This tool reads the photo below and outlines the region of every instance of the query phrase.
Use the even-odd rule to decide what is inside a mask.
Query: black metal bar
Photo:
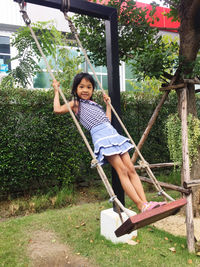
[[[120,96],[119,67],[118,44],[118,33],[116,25],[118,24],[117,20],[118,18],[116,9],[115,11],[110,18],[110,20],[106,20],[105,24],[106,26],[106,38],[107,60],[107,66],[108,80],[109,96],[110,94],[112,104],[114,108],[120,117],[121,112],[120,103]],[[122,204],[125,205],[124,192],[122,187],[118,176],[115,170],[112,167],[112,186],[115,193]],[[112,124],[119,133],[123,132],[122,131],[121,125],[114,115],[112,113]],[[114,210],[116,210],[115,204],[114,206]],[[118,75],[114,74],[118,73]]]
[[[72,12],[99,18],[105,19],[106,35],[106,41],[107,61],[108,83],[108,89],[112,104],[114,108],[119,115],[121,114],[120,101],[120,93],[119,70],[119,66],[118,43],[118,18],[116,9],[111,7],[101,5],[93,3],[83,0],[70,0],[70,6],[69,11]],[[124,192],[116,172],[113,168],[112,170],[112,183],[113,189],[118,198],[123,205],[125,204],[124,197]],[[27,3],[31,3],[61,10],[62,6],[61,0],[26,0]],[[121,127],[117,119],[113,115],[112,123],[119,133],[121,133]],[[12,0],[16,2],[21,3],[21,0]]]
[[[89,16],[96,17],[104,19],[109,19],[112,14],[112,13],[116,11],[114,8],[101,5],[82,0],[70,0],[70,7],[69,11],[72,12],[80,14],[88,15]],[[62,0],[26,0],[25,2],[48,7],[57,9],[61,9],[62,6],[61,1]],[[16,2],[21,2],[21,0],[13,0]]]

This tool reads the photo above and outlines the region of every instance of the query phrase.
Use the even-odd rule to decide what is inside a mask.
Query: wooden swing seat
[[[128,234],[135,230],[155,222],[160,220],[171,215],[173,215],[177,213],[180,209],[182,207],[188,202],[185,198],[181,198],[183,199],[176,200],[159,207],[136,215],[131,217],[124,222],[115,232],[115,235],[118,237]]]

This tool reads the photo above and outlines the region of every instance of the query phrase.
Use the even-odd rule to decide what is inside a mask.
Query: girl
[[[102,109],[103,108],[92,100],[92,97],[95,86],[95,82],[92,76],[87,73],[78,73],[74,79],[72,89],[73,100],[69,102],[71,108],[78,118],[80,122],[85,128],[89,130],[91,135],[94,146],[94,153],[100,165],[109,162],[116,171],[118,175],[123,188],[126,193],[132,200],[137,205],[138,209],[142,212],[161,206],[166,202],[147,202],[145,194],[140,180],[131,161],[128,151],[134,147],[129,141],[129,139],[119,134],[111,124],[111,108],[109,104],[110,97],[104,93],[103,97],[106,104],[106,112]],[[55,80],[54,79],[53,84],[55,96],[54,97],[54,113],[63,114],[69,111],[66,104],[62,105],[60,103],[59,92],[58,88],[60,83]]]

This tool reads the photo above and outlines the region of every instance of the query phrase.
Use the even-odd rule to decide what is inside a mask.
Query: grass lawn
[[[48,210],[44,212],[16,218],[12,218],[6,221],[0,223],[0,266],[16,267],[21,266],[29,266],[29,259],[27,255],[27,248],[31,238],[31,234],[38,230],[50,231],[55,233],[63,244],[68,244],[73,250],[74,254],[79,254],[87,258],[96,266],[108,267],[147,266],[200,266],[200,259],[197,255],[188,253],[186,245],[186,238],[182,237],[176,237],[168,233],[158,230],[151,226],[138,230],[137,245],[133,246],[126,244],[114,244],[100,235],[100,213],[102,209],[110,208],[112,206],[107,202],[85,204],[78,206],[72,206],[65,208]],[[128,208],[131,204],[127,203]]]

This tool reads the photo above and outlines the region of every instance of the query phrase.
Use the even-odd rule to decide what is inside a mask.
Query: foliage
[[[160,82],[154,78],[150,79],[151,78],[147,77],[142,81],[140,81],[128,80],[128,81],[132,88],[132,90],[130,89],[128,89],[135,92],[146,92],[148,93],[157,95],[160,94],[159,88],[160,90],[161,86],[161,82]]]
[[[187,34],[188,29],[185,28],[185,27],[187,23],[189,27],[194,27],[195,34],[194,37],[194,41],[191,40],[191,35],[189,38],[188,42],[194,43],[194,45],[191,45],[192,50],[194,54],[188,51],[188,49],[185,50],[184,55],[181,53],[183,53],[183,49],[180,50],[180,53],[177,65],[179,65],[178,71],[180,76],[184,78],[192,78],[197,77],[199,76],[200,66],[200,60],[198,51],[199,51],[199,44],[198,40],[196,45],[195,42],[197,34],[196,29],[198,29],[198,23],[195,17],[198,17],[198,11],[195,15],[195,13],[197,10],[193,4],[194,1],[172,0],[161,0],[164,4],[169,6],[170,10],[170,12],[165,14],[164,15],[173,20],[171,21],[179,21],[180,23],[181,30],[178,32],[182,32],[182,33],[179,38],[187,38]],[[180,42],[184,47],[184,44],[188,41],[182,40],[184,41],[180,40]],[[193,54],[191,57],[190,54]],[[191,10],[194,9],[193,11]]]
[[[9,194],[15,195],[24,193],[43,192],[47,191],[53,187],[58,186],[58,188],[67,187],[71,185],[87,184],[87,185],[99,180],[96,170],[90,168],[91,158],[86,147],[79,134],[69,114],[61,115],[55,115],[52,111],[52,103],[53,95],[52,91],[13,89],[14,88],[6,89],[1,86],[0,95],[0,170],[0,195],[5,197]],[[137,144],[160,98],[160,95],[155,96],[151,94],[137,93],[129,93],[125,92],[121,94],[121,101],[122,119],[128,130]],[[159,162],[169,162],[169,153],[167,147],[167,141],[164,131],[164,123],[169,113],[175,112],[177,102],[174,95],[170,100],[166,102],[142,150],[142,153],[147,161],[154,163]],[[102,93],[98,91],[94,95],[94,100],[103,105]],[[108,164],[104,168],[109,178],[110,176],[110,169]],[[71,98],[69,90],[65,94],[67,99]],[[86,135],[90,143],[89,133],[85,131]]]
[[[60,80],[61,84],[65,88],[69,88],[70,82],[75,73],[78,71],[78,66],[81,61],[81,57],[74,58],[70,55],[70,51],[66,47],[67,44],[70,45],[70,42],[66,40],[66,36],[57,30],[52,21],[46,22],[38,22],[33,24],[32,27],[33,30],[36,35],[41,47],[44,54],[47,57],[52,68],[55,76]],[[3,81],[5,85],[9,86],[9,84],[25,87],[31,83],[32,79],[37,72],[42,72],[41,65],[41,55],[33,38],[30,31],[29,27],[20,27],[14,35],[13,34],[11,45],[17,49],[17,53],[16,57],[12,58],[11,61],[18,60],[19,63],[17,67],[9,72],[9,74]]]
[[[167,13],[167,17],[172,18],[172,21],[176,21],[179,20],[178,14],[178,10],[180,2],[180,0],[159,0],[165,4],[163,5],[166,5],[170,7],[170,11],[171,12]]]
[[[60,47],[58,48],[57,57],[54,63],[55,78],[60,82],[62,88],[65,90],[70,88],[71,82],[76,74],[79,72],[80,72],[80,70],[79,66],[82,60],[81,57],[74,57],[70,54],[70,50],[67,49],[62,47]]]
[[[155,94],[144,92],[146,93],[132,93],[122,93],[121,98],[122,119],[126,127],[133,138],[136,144],[138,143],[159,101],[160,101],[161,95],[153,95]],[[153,163],[165,162],[169,162],[169,152],[167,146],[167,136],[163,130],[165,127],[165,122],[168,116],[172,112],[176,109],[176,99],[174,95],[166,101],[164,106],[161,110],[157,119],[144,145],[141,150],[142,154],[147,161]]]
[[[168,36],[163,36],[158,37],[156,42],[147,44],[143,51],[137,50],[133,52],[134,56],[134,60],[130,62],[132,66],[133,75],[139,79],[143,78],[147,76],[151,78],[161,79],[159,78],[164,77],[166,72],[171,75],[173,75],[174,71],[177,67],[178,49],[178,44],[177,39],[173,39]],[[147,60],[148,57],[148,62]]]
[[[182,162],[182,150],[181,129],[181,123],[180,119],[177,114],[173,114],[168,117],[167,124],[166,124],[168,136],[168,143],[170,154],[171,159],[175,162]],[[188,116],[188,145],[189,149],[190,167],[192,164],[192,162],[196,160],[198,155],[198,148],[200,144],[200,119],[196,118],[190,114]]]
[[[139,9],[135,7],[135,1],[130,2],[128,1],[123,1],[123,7],[122,9],[120,1],[110,0],[107,6],[111,6],[117,9],[119,18],[118,36],[118,40],[120,49],[119,52],[119,56],[121,60],[125,61],[130,58],[131,51],[138,48],[138,49],[143,48],[145,43],[154,38],[155,33],[157,33],[157,30],[150,28],[149,24],[145,18],[146,14],[146,10]],[[94,18],[86,16],[80,16],[76,15],[74,18],[75,26],[79,29],[80,33],[80,37],[84,47],[88,49],[92,53],[90,57],[95,64],[100,65],[106,65],[106,48],[105,31],[105,27],[104,20]],[[144,39],[140,38],[142,32]]]
[[[193,161],[197,160],[198,152],[198,148],[200,145],[200,121],[199,119],[195,117],[190,114],[189,113],[188,120],[188,133],[189,151],[190,157],[192,161]]]
[[[84,175],[88,175],[91,171],[82,170],[85,163],[89,166],[90,159],[86,149],[82,142],[76,142],[80,138],[78,133],[69,116],[57,116],[52,113],[52,102],[53,96],[52,92],[46,92],[38,90],[33,91],[29,90],[15,89],[14,93],[8,90],[1,90],[1,95],[0,112],[1,116],[0,123],[1,133],[0,154],[0,175],[1,179],[0,186],[0,190],[2,194],[24,192],[34,192],[38,189],[44,191],[53,186],[63,187],[72,184],[76,181],[81,180]],[[80,154],[76,151],[83,151]]]
[[[154,15],[155,7],[150,14],[150,18],[147,22],[146,15],[149,10],[136,7],[136,2],[127,0],[122,3],[119,1],[111,0],[107,4],[117,9],[118,15],[118,32],[119,54],[119,59],[126,62],[130,62],[133,68],[133,72],[138,75],[139,78],[146,76],[160,78],[160,76],[165,77],[167,70],[169,75],[174,72],[174,67],[176,62],[174,57],[171,56],[175,53],[177,56],[178,46],[176,41],[172,40],[168,44],[162,37],[158,35],[158,31],[156,28],[150,27],[150,22],[157,19]],[[75,15],[74,20],[75,24],[79,31],[79,35],[84,47],[90,52],[90,59],[97,65],[106,65],[106,55],[105,26],[103,20],[86,16]]]
[[[173,162],[182,162],[182,148],[181,129],[181,122],[178,116],[178,114],[171,114],[168,118],[166,125],[168,140],[168,145],[170,153],[170,157]]]

